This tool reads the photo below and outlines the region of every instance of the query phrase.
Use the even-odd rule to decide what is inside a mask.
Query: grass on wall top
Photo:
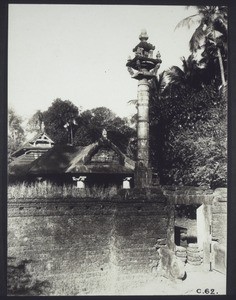
[[[36,198],[79,198],[93,198],[108,199],[117,194],[117,186],[110,186],[106,188],[105,187],[95,186],[88,188],[80,189],[73,185],[59,185],[46,181],[41,182],[36,182],[31,184],[24,182],[22,183],[12,184],[8,186],[8,198],[13,199],[25,198],[24,199],[31,198],[29,199]]]

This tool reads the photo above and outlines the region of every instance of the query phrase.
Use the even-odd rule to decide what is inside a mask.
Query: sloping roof
[[[21,176],[25,176],[28,172],[31,166],[32,161],[28,162],[24,161],[16,159],[17,160],[12,161],[8,166],[8,175],[11,176],[17,176],[17,177]]]
[[[29,144],[33,142],[43,136],[45,136],[49,142],[50,141],[52,143],[54,143],[52,139],[43,131],[38,133],[37,134],[27,141],[26,144]]]
[[[56,145],[32,163],[28,173],[31,174],[60,174],[65,173],[66,170],[71,160],[81,151],[83,147],[76,147],[68,145]]]
[[[28,174],[61,174],[66,173],[64,174],[87,173],[122,173],[129,174],[134,172],[135,162],[122,153],[113,143],[108,140],[104,141],[101,139],[97,142],[84,147],[78,147],[66,145],[64,146],[57,145],[55,146],[31,164]],[[94,152],[96,152],[101,146],[105,146],[111,148],[118,154],[120,158],[120,164],[106,163],[93,163],[89,161]]]
[[[34,153],[35,153],[38,155],[43,155],[49,149],[45,149],[46,148],[39,150],[40,149],[35,149],[31,151],[33,153],[28,154],[24,154],[17,157],[8,165],[8,174],[11,175],[15,176],[24,175],[26,174],[31,166],[32,162],[36,160],[38,158],[35,158]]]
[[[49,136],[44,132],[40,132],[34,136],[26,142],[18,149],[11,155],[13,156],[17,156],[23,152],[27,149],[43,149],[47,148],[50,149],[51,147],[52,146],[47,147],[38,145],[36,146],[32,144],[43,136],[47,139],[46,140],[52,144],[54,144],[53,140],[51,140]]]
[[[135,165],[135,162],[122,153],[114,144],[110,141],[104,143],[100,139],[98,142],[91,144],[87,146],[77,155],[72,160],[65,173],[133,173]],[[88,162],[94,152],[101,146],[106,145],[108,148],[112,148],[120,157],[120,164],[108,163],[94,163]]]

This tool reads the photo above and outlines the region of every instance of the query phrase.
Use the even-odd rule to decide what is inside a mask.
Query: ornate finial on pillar
[[[139,39],[142,41],[147,41],[149,37],[148,38],[147,31],[146,29],[142,29],[141,32],[140,36],[139,34]]]
[[[134,54],[135,52],[135,57],[132,59],[129,57],[126,64],[128,70],[132,77],[133,78],[140,80],[144,78],[149,79],[153,78],[155,75],[151,72],[150,71],[155,68],[156,65],[161,64],[160,53],[157,54],[156,58],[153,58],[153,51],[155,50],[155,46],[150,43],[147,42],[148,38],[147,32],[144,28],[139,36],[140,42],[135,47],[133,50]],[[137,71],[139,72],[132,72],[132,69]]]

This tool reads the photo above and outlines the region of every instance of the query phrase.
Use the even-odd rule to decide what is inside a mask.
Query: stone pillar
[[[151,176],[152,178],[151,170],[149,166],[149,86],[147,78],[142,78],[138,83],[138,98],[137,111],[138,115],[137,128],[137,157],[135,177],[135,187],[146,188],[151,185]]]
[[[137,107],[138,113],[137,134],[138,143],[137,160],[137,161],[142,163],[144,167],[149,167],[149,88],[148,81],[145,77],[144,79],[138,81],[138,103]]]
[[[129,57],[126,65],[130,74],[134,79],[138,80],[138,100],[137,107],[138,111],[137,134],[138,145],[137,146],[137,158],[135,176],[135,187],[140,188],[149,188],[152,184],[152,174],[151,169],[149,163],[149,85],[148,81],[156,76],[157,70],[159,69],[161,62],[160,55],[159,51],[154,59],[153,57],[153,51],[156,47],[146,41],[149,39],[146,30],[142,30],[141,34],[139,36],[140,41],[138,45],[137,44],[133,50],[135,54],[134,58]],[[134,70],[137,70],[136,74]]]
[[[211,205],[202,204],[197,210],[197,238],[198,246],[203,252],[203,267],[205,271],[210,271],[212,270],[211,261],[211,250],[212,245],[211,228]]]

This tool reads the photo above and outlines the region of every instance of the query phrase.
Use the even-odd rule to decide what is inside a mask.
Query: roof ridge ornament
[[[43,120],[41,123],[41,127],[40,125],[41,129],[40,127],[42,133],[45,133],[45,124]]]
[[[103,139],[107,139],[107,130],[104,128],[102,131],[102,137]]]

